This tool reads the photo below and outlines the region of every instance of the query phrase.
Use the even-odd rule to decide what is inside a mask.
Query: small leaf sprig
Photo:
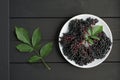
[[[35,52],[36,54],[29,58],[28,62],[30,63],[34,63],[40,61],[41,59],[42,62],[48,70],[52,70],[51,69],[45,61],[44,58],[51,52],[53,47],[53,43],[51,42],[49,42],[46,44],[41,48],[40,44],[41,38],[41,33],[39,28],[36,28],[33,33],[32,38],[33,39],[30,39],[29,32],[25,29],[21,27],[15,27],[15,31],[17,39],[23,43],[18,44],[16,47],[16,49],[20,52],[27,52],[32,53],[30,52]]]
[[[103,31],[103,26],[99,25],[94,25],[96,26],[92,26],[92,27],[88,29],[87,34],[85,34],[85,40],[91,44],[91,45],[94,44],[93,40],[96,39],[96,40],[100,40],[100,39],[97,35]]]

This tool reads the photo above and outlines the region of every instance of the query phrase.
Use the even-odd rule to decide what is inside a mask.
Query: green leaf
[[[52,50],[53,44],[54,43],[50,42],[48,43],[41,48],[40,53],[41,57],[43,58],[47,56]]]
[[[85,40],[88,40],[89,39],[89,35],[87,34],[85,34]]]
[[[30,44],[30,40],[28,31],[21,27],[15,27],[15,32],[18,40],[19,40],[25,43]]]
[[[37,62],[41,59],[43,59],[39,56],[35,55],[31,57],[29,57],[31,58],[27,61],[31,63]]]
[[[92,35],[96,35],[102,32],[103,30],[103,26],[97,25],[95,25],[92,30]]]
[[[39,28],[36,28],[33,33],[32,38],[32,44],[34,47],[39,45],[37,44],[40,44],[41,37],[41,33]]]
[[[94,44],[93,40],[89,38],[88,41],[91,45]]]
[[[88,33],[91,37],[92,33],[92,29],[90,27],[88,30]]]
[[[41,46],[40,44],[39,44],[35,46],[34,49],[35,50],[39,50]]]
[[[91,36],[91,38],[95,39],[100,40],[100,38],[96,36]]]
[[[34,49],[30,46],[26,44],[20,44],[16,46],[17,50],[19,50],[21,52],[32,52],[33,50]]]

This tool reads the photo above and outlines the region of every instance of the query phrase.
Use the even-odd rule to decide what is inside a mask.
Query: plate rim
[[[97,16],[92,14],[79,14],[79,15],[74,16],[67,20],[62,27],[59,33],[59,36],[58,36],[58,45],[59,45],[59,48],[62,55],[65,58],[65,60],[74,66],[79,68],[93,68],[93,67],[99,66],[102,63],[107,59],[110,54],[113,46],[113,36],[111,31],[108,25],[103,19]],[[64,55],[64,53],[62,52],[63,50],[61,49],[61,46],[60,46],[61,45],[59,41],[60,41],[60,34],[61,34],[61,32],[63,30],[63,27],[65,27],[66,24],[69,23],[72,20],[76,18],[81,16],[86,16],[87,15],[87,16],[92,16],[92,17],[95,17],[97,18],[100,20],[107,26],[108,31],[110,35],[110,40],[111,40],[111,46],[110,46],[110,50],[107,53],[104,58],[101,59],[97,59],[97,60],[102,60],[102,61],[97,64],[97,65],[93,65],[93,66],[87,67],[88,64],[90,63],[87,64],[87,65],[83,65],[83,66],[81,66],[77,64],[74,61],[67,58],[67,56]],[[94,62],[96,59],[93,61],[92,62]],[[103,60],[102,60],[103,59]],[[84,67],[83,67],[84,66]]]

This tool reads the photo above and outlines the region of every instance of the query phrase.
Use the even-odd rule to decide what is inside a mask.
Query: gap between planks
[[[31,63],[25,62],[10,62],[10,64],[31,64]],[[105,61],[102,63],[120,63],[120,61]],[[69,63],[67,62],[45,62],[48,63]],[[38,64],[43,62],[35,62],[37,63],[32,63],[33,64]]]
[[[40,18],[47,19],[52,19],[50,18],[56,19],[60,19],[65,18],[65,19],[69,18],[68,19],[72,17],[10,17],[8,18],[11,19],[42,19]],[[99,17],[102,18],[120,18],[120,17],[115,17],[108,16],[104,17]]]

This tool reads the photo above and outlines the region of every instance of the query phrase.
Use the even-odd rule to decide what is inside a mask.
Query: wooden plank
[[[105,80],[103,79],[108,80],[120,80],[120,75],[119,77],[120,71],[120,63],[104,63],[94,68],[89,69],[85,69],[77,68],[73,66],[68,63],[50,63],[48,64],[52,67],[52,71],[51,69],[50,71],[45,68],[42,64],[32,64],[34,65],[28,64],[11,64],[10,67],[10,80],[51,80],[49,79],[56,80]]]
[[[60,31],[62,27],[68,19],[69,18],[58,18],[60,19],[56,18],[58,19],[54,18],[45,18],[31,19],[27,19],[21,18],[23,19],[11,19],[10,22],[10,40],[16,40],[14,33],[14,27],[17,26],[22,26],[30,31],[31,34],[36,27],[40,27],[42,34],[44,40],[56,40],[58,37]],[[120,39],[119,34],[120,36],[120,18],[103,18],[109,26],[112,32],[114,40],[115,39]]]
[[[9,15],[8,10],[8,1],[10,0],[0,0],[0,12],[1,10],[0,15],[0,27],[1,25],[0,34],[1,37],[0,42],[0,79],[3,80],[9,80],[9,71],[8,56],[8,40],[9,42],[8,38],[9,40],[8,35],[8,23],[9,25],[8,21],[9,23],[8,18],[8,13]]]
[[[10,61],[13,62],[26,62],[27,58],[33,55],[33,53],[29,54],[20,53],[16,51],[15,46],[16,44],[17,46],[18,42],[16,42],[16,38],[14,34],[14,28],[16,25],[20,26],[24,26],[24,28],[28,29],[30,32],[31,34],[33,30],[36,26],[40,27],[43,37],[41,38],[44,39],[40,42],[45,43],[47,43],[49,41],[55,41],[53,42],[57,43],[57,40],[59,32],[62,26],[67,20],[66,18],[64,19],[65,18],[55,19],[57,18],[53,19],[49,18],[51,19],[11,19],[10,26],[10,37],[11,35],[10,40]],[[108,61],[120,61],[119,52],[120,48],[117,46],[120,46],[120,41],[116,41],[116,40],[120,39],[119,34],[120,36],[120,28],[119,30],[120,22],[119,24],[120,18],[103,18],[108,24],[110,27],[113,34],[114,40],[115,40],[113,47],[113,49],[110,55],[107,60]],[[58,47],[55,46],[52,54],[46,58],[46,61],[51,62],[63,62],[65,61],[62,56],[60,52]]]
[[[109,16],[110,17],[120,17],[120,6],[119,8],[120,1],[118,0],[101,0],[103,1],[99,0],[34,0],[36,1],[32,0],[10,0],[10,16],[13,17],[70,17],[76,15],[76,14],[87,13],[93,14],[103,17]]]
[[[10,40],[16,40],[16,38],[14,34],[14,27],[17,26],[22,26],[28,30],[29,30],[30,33],[32,33],[35,28],[39,27],[41,31],[42,35],[42,39],[47,40],[51,40],[55,39],[57,35],[55,34],[58,34],[62,26],[66,21],[66,19],[11,19],[10,24],[10,28],[11,26],[10,31],[10,36],[11,34]]]
[[[28,60],[30,56],[34,55],[36,53],[21,53],[17,51],[15,47],[19,42],[16,42],[14,41],[9,44],[11,44],[10,49],[10,62],[27,62],[27,60]],[[46,58],[45,60],[48,62],[66,62],[66,59],[65,61],[59,49],[58,45],[54,44],[53,52],[47,57]],[[120,40],[118,41],[114,41],[113,46],[113,48],[110,55],[109,56],[106,61],[120,61],[120,56],[119,51],[120,53],[120,46],[119,48],[120,44]],[[41,46],[42,45],[46,43],[50,41],[42,41],[42,42]]]

